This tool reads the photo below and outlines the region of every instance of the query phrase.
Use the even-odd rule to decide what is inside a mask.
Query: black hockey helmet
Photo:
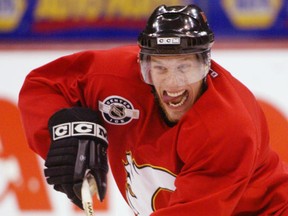
[[[141,53],[146,54],[176,54],[195,53],[204,52],[210,49],[214,41],[214,35],[207,22],[205,14],[198,6],[192,4],[187,6],[168,6],[162,5],[156,8],[148,20],[145,29],[140,34],[138,38],[138,44],[141,49]]]
[[[139,58],[142,76],[144,81],[148,84],[153,85],[153,79],[152,81],[150,60],[152,56],[196,55],[199,63],[197,69],[193,70],[198,72],[195,72],[189,77],[187,77],[187,83],[193,83],[205,78],[210,68],[210,50],[214,42],[214,34],[209,27],[205,14],[198,6],[192,4],[185,6],[168,6],[162,5],[156,8],[148,20],[145,29],[140,34],[138,38],[138,44],[140,48]]]

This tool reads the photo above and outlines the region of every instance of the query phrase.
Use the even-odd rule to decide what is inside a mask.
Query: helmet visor
[[[210,52],[206,52],[204,53],[191,54],[171,55],[149,55],[140,53],[140,63],[142,76],[144,81],[148,84],[153,85],[160,82],[163,83],[172,82],[178,86],[184,86],[190,84],[195,83],[205,78],[209,70],[210,66]]]

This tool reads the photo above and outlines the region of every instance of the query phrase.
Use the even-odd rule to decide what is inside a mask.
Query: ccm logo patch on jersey
[[[83,121],[84,122],[72,122],[60,124],[53,127],[53,140],[64,139],[62,138],[71,137],[88,136],[97,137],[107,142],[107,132],[105,128],[100,125],[91,122],[87,122]]]
[[[160,45],[172,45],[176,44],[175,45],[180,44],[180,42],[181,42],[179,37],[163,37],[161,38],[157,38],[157,44]]]
[[[131,102],[124,98],[119,96],[111,96],[106,98],[103,102],[99,100],[99,109],[102,113],[102,115],[105,121],[111,124],[118,125],[123,125],[127,124],[134,119],[139,119],[139,110],[135,109],[134,108]]]

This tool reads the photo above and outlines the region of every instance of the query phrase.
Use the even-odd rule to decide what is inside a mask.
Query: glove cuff
[[[105,128],[101,124],[96,112],[88,108],[76,107],[71,108],[63,109],[54,114],[49,120],[48,125],[50,134],[53,141],[61,139],[69,138],[73,137],[80,138],[87,138],[96,140],[100,139],[104,141],[104,143],[108,144],[107,136],[107,132]]]

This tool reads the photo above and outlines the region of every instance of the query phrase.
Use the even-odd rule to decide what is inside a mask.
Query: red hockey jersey
[[[218,215],[288,215],[288,175],[284,170],[284,166],[277,155],[269,147],[269,134],[264,116],[254,97],[247,88],[212,60],[212,67],[207,77],[207,89],[201,97],[174,127],[168,127],[162,119],[150,87],[142,81],[137,60],[138,46],[128,46],[109,50],[89,51],[82,52],[63,57],[32,71],[27,77],[19,95],[19,104],[30,147],[45,160],[50,143],[47,125],[48,119],[57,111],[63,108],[78,106],[88,107],[99,112],[107,130],[109,143],[108,152],[110,166],[119,190],[136,215],[170,216],[179,215]]]

